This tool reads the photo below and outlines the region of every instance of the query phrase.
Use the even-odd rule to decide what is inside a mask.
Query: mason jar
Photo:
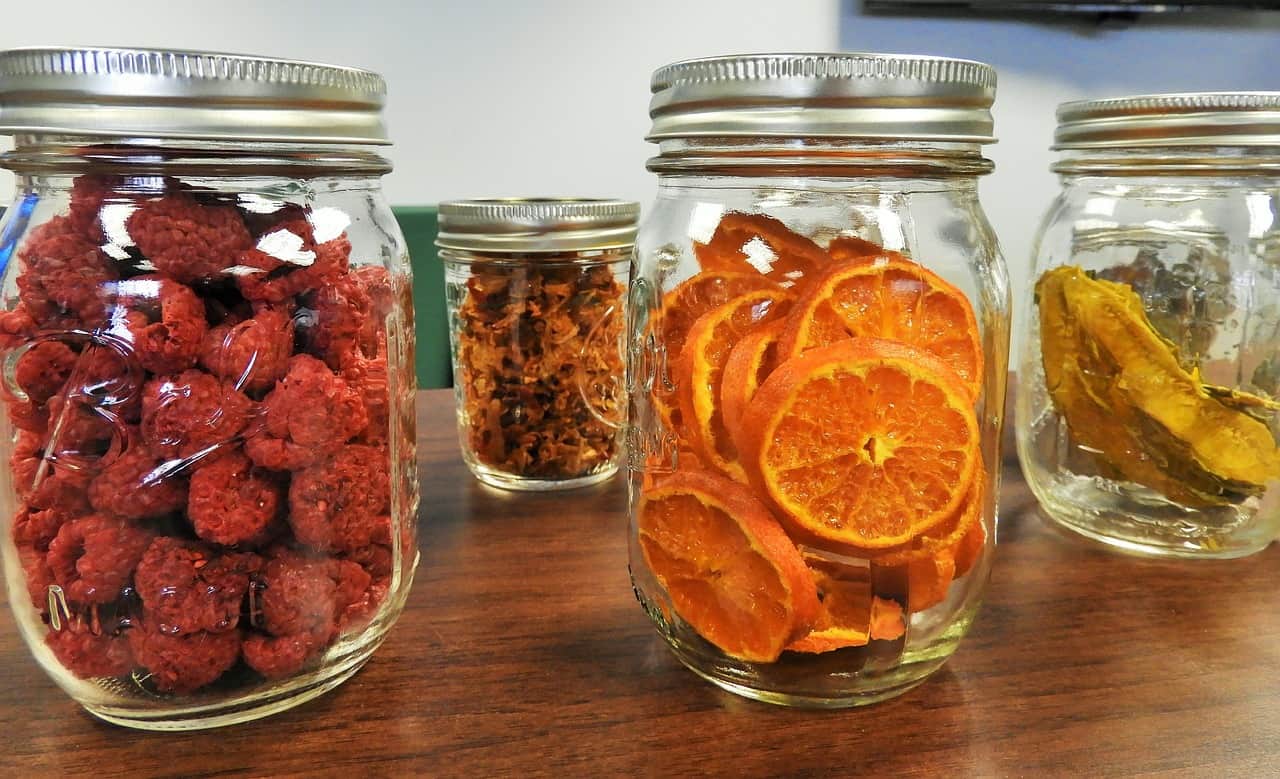
[[[0,254],[5,261],[0,298],[0,346],[3,350],[3,554],[10,607],[35,660],[70,696],[103,720],[138,728],[179,731],[241,722],[288,708],[329,690],[355,673],[377,648],[403,607],[417,559],[413,344],[410,268],[403,239],[382,194],[385,82],[368,71],[291,61],[187,51],[47,48],[0,52],[0,129],[15,138],[0,164],[16,173],[16,195],[0,226]]]
[[[1017,441],[1022,468],[1046,515],[1062,527],[1129,553],[1188,558],[1240,557],[1262,549],[1280,534],[1280,457],[1276,397],[1280,380],[1280,147],[1280,93],[1203,93],[1140,96],[1069,103],[1059,107],[1055,145],[1062,188],[1040,227],[1024,306],[1027,320],[1017,383]]]
[[[991,141],[995,71],[974,61],[888,54],[764,54],[694,60],[662,67],[652,77],[651,133],[659,152],[647,165],[659,176],[657,197],[640,230],[628,306],[630,568],[637,598],[679,660],[699,675],[732,692],[771,703],[821,707],[855,706],[896,695],[935,672],[955,650],[980,605],[994,539],[1009,326],[1006,269],[978,198],[977,178],[993,169],[980,148]]]
[[[511,198],[452,201],[440,204],[438,245],[444,266],[459,438],[464,462],[480,482],[503,489],[533,491],[568,489],[599,483],[616,474],[621,450],[619,429],[625,410],[622,336],[627,283],[640,207],[635,202],[578,198]]]

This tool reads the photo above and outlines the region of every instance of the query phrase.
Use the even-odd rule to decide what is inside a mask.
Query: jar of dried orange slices
[[[982,63],[930,57],[870,54],[776,54],[693,60],[664,67],[653,75],[650,136],[660,149],[648,166],[659,175],[659,195],[639,234],[628,308],[628,355],[631,572],[638,598],[681,663],[732,692],[773,703],[827,707],[855,706],[895,695],[922,681],[950,657],[976,612],[987,576],[994,525],[1007,355],[1009,302],[1005,266],[978,200],[977,178],[993,168],[980,149],[991,140],[995,71]]]

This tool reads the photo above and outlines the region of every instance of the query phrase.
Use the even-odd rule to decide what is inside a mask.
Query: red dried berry
[[[18,546],[26,546],[45,553],[62,527],[76,517],[60,509],[41,509],[23,504],[16,513],[12,521],[11,534],[14,541]]]
[[[20,346],[34,336],[38,328],[38,324],[24,304],[20,304],[11,310],[0,313],[0,349],[8,350]]]
[[[312,224],[306,219],[295,218],[275,225],[259,236],[254,247],[240,255],[239,264],[242,271],[237,277],[237,284],[243,296],[248,300],[272,303],[279,303],[318,287],[326,281],[347,273],[351,244],[344,234],[317,245]]]
[[[65,523],[50,544],[47,559],[56,583],[61,586],[69,601],[83,604],[106,603],[117,600],[152,541],[153,533],[123,521],[96,515],[91,515]]]
[[[130,445],[91,481],[88,488],[89,501],[96,510],[115,516],[128,519],[145,519],[159,517],[181,510],[186,506],[188,485],[179,468],[156,457],[134,435],[129,437]]]
[[[72,185],[69,209],[69,220],[79,234],[92,243],[101,244],[105,240],[100,216],[103,203],[113,197],[115,188],[122,183],[120,177],[99,175],[81,175],[76,178]]]
[[[358,564],[363,568],[375,579],[382,579],[389,578],[392,572],[393,556],[390,546],[379,544],[372,545],[350,551],[342,557]]]
[[[354,437],[359,442],[377,446],[386,446],[390,432],[390,394],[387,358],[384,345],[377,357],[372,358],[358,357],[349,357],[341,369],[341,375],[359,395],[364,405],[368,421],[364,429]]]
[[[127,637],[120,633],[102,632],[95,633],[83,621],[73,620],[63,624],[61,630],[51,630],[46,637],[46,644],[63,666],[79,678],[116,677],[128,674],[133,666],[133,657]]]
[[[143,439],[153,454],[165,458],[191,458],[216,445],[229,446],[246,427],[252,408],[252,401],[232,386],[203,371],[192,369],[173,376],[159,376],[147,382],[143,389],[141,431]]]
[[[268,679],[276,679],[286,677],[298,672],[325,646],[310,634],[301,634],[278,637],[253,633],[246,636],[242,646],[244,661],[254,670]]]
[[[117,283],[117,305],[112,314],[113,332],[132,344],[137,360],[144,369],[153,373],[175,373],[194,366],[207,330],[204,304],[190,287],[157,275],[146,275]]]
[[[189,634],[203,631],[218,633],[235,629],[239,623],[243,603],[250,586],[250,574],[260,566],[261,560],[256,555],[220,553],[203,544],[170,537],[157,537],[146,550],[134,574],[135,588],[142,602],[145,619],[157,630],[166,634]]]
[[[127,229],[137,247],[160,272],[183,284],[220,278],[238,262],[237,256],[252,246],[252,240],[236,208],[218,205],[203,205],[187,192],[173,192],[165,196],[145,201],[128,219]]]
[[[13,453],[10,460],[14,488],[20,498],[34,509],[55,509],[65,514],[78,516],[91,512],[87,496],[89,475],[45,461],[43,439],[40,435],[26,431],[20,431],[15,441]]]
[[[55,217],[31,231],[19,254],[24,270],[17,278],[19,297],[34,321],[47,328],[66,319],[78,320],[83,327],[97,327],[105,320],[106,301],[119,274],[109,257],[77,231],[67,217]]]
[[[200,351],[200,364],[212,374],[226,382],[238,384],[244,392],[261,392],[269,390],[285,375],[294,344],[294,320],[284,309],[267,307],[258,311],[252,318],[236,323],[224,323],[210,329],[204,339]]]
[[[278,518],[285,503],[285,486],[278,477],[254,466],[247,456],[238,449],[220,456],[194,473],[190,481],[188,516],[197,535],[204,540],[226,546],[241,545],[252,546],[267,543],[279,528]]]
[[[54,583],[53,571],[48,564],[46,553],[40,551],[27,546],[17,546],[18,556],[22,567],[27,588],[32,604],[40,613],[44,614],[48,612],[48,587]]]
[[[331,560],[327,558],[310,558],[296,552],[280,549],[267,561],[259,578],[262,588],[259,594],[262,629],[278,637],[305,634],[313,637],[322,644],[327,644],[336,629],[338,612],[337,587],[331,572]]]
[[[326,458],[337,448],[367,426],[367,413],[359,395],[320,361],[308,355],[296,355],[290,359],[288,373],[263,400],[261,429],[245,441],[245,451],[258,465],[275,470],[298,470]]]
[[[160,692],[189,693],[213,683],[235,664],[240,655],[242,637],[238,630],[219,633],[200,632],[188,634],[173,635],[160,631],[144,621],[126,633],[136,663],[149,672],[151,684]]]
[[[365,624],[376,612],[380,600],[371,589],[373,580],[369,573],[357,563],[351,560],[335,559],[332,563],[332,571],[336,584],[335,601],[337,610],[339,631],[344,631]]]
[[[331,460],[296,472],[289,489],[290,523],[299,542],[318,550],[340,552],[355,551],[375,543],[390,544],[390,526],[389,513],[390,489],[387,456],[383,451],[364,445],[348,445],[339,450]]]
[[[369,353],[367,347],[372,346],[374,333],[373,303],[364,286],[351,275],[342,275],[327,281],[303,299],[303,305],[311,311],[306,335],[309,351],[324,360],[331,369],[338,370],[352,356]]]
[[[79,355],[66,344],[59,341],[39,341],[20,356],[15,366],[14,381],[27,395],[30,400],[38,404],[45,403],[63,388],[76,365]]]

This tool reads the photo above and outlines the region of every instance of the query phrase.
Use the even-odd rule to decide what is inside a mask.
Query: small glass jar
[[[976,613],[987,578],[999,481],[1001,423],[1007,368],[1008,294],[1004,263],[978,200],[977,177],[992,170],[980,148],[991,139],[995,73],[982,63],[928,57],[870,54],[777,54],[693,60],[664,67],[654,74],[650,140],[660,145],[648,167],[660,175],[657,199],[640,230],[628,305],[630,525],[630,570],[638,600],[681,662],[705,679],[746,697],[787,705],[843,708],[900,694],[940,668],[957,646]]]
[[[555,198],[448,201],[440,205],[438,246],[443,261],[460,444],[465,463],[480,482],[503,489],[539,491],[582,487],[608,479],[618,470],[621,423],[624,408],[622,336],[625,300],[639,204],[613,200]]]
[[[1280,390],[1280,224],[1280,93],[1206,93],[1127,97],[1065,104],[1059,108],[1055,148],[1063,152],[1055,167],[1063,187],[1041,225],[1026,296],[1027,334],[1021,352],[1017,393],[1017,442],[1023,471],[1046,514],[1064,528],[1131,553],[1190,558],[1234,558],[1261,550],[1280,533],[1280,454],[1276,396]]]
[[[356,672],[377,648],[403,607],[416,563],[415,389],[410,264],[379,179],[391,166],[375,149],[387,143],[380,115],[386,87],[377,74],[347,68],[211,53],[130,49],[35,49],[0,52],[0,131],[15,134],[15,146],[0,162],[17,174],[17,194],[0,227],[3,437],[2,541],[9,600],[20,631],[39,663],[68,694],[101,719],[141,729],[184,730],[242,722],[288,708],[333,688]]]

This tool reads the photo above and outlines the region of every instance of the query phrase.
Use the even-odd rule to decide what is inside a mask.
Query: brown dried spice
[[[609,267],[555,264],[511,266],[475,263],[458,311],[457,378],[464,397],[465,424],[471,450],[483,464],[520,477],[567,480],[596,473],[615,458],[616,431],[596,417],[592,410],[611,420],[619,413],[624,400],[620,390],[623,367],[619,346],[624,321],[622,304],[624,289]],[[592,393],[592,408],[584,399],[579,384]]]

